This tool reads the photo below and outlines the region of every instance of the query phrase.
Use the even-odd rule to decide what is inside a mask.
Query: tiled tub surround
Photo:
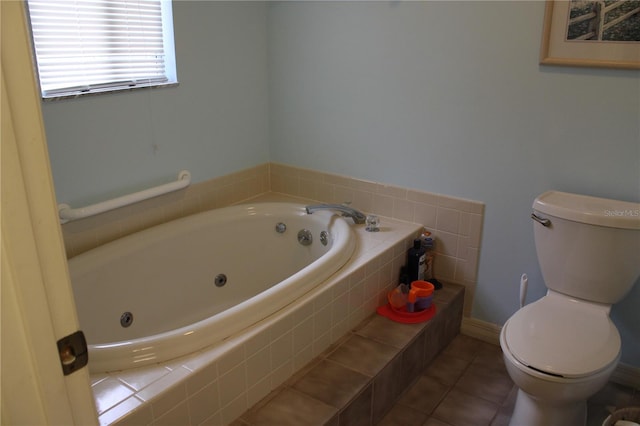
[[[437,237],[435,264],[437,278],[465,285],[465,316],[469,316],[477,279],[477,273],[484,212],[484,204],[480,202],[378,183],[274,163],[267,163],[224,176],[193,184],[184,190],[161,196],[82,220],[67,223],[62,226],[67,256],[71,257],[118,238],[155,225],[195,213],[247,201],[255,197],[271,193],[275,193],[322,202],[333,203],[351,202],[353,207],[368,213],[423,225]]]
[[[434,269],[439,280],[464,285],[464,317],[469,315],[476,278],[484,210],[482,203],[282,165],[269,163],[211,180],[194,184],[189,188],[62,226],[67,253],[70,257],[110,241],[146,228],[194,213],[248,201],[292,201],[291,196],[302,202],[352,202],[354,208],[382,216],[382,233],[366,233],[362,225],[358,226],[359,247],[352,261],[320,289],[315,290],[300,301],[305,307],[290,307],[220,345],[159,366],[106,375],[91,376],[101,424],[110,424],[121,418],[121,424],[184,424],[187,418],[191,424],[207,423],[224,424],[234,419],[372,313],[383,302],[386,292],[397,283],[397,273],[406,260],[406,250],[423,225],[435,234],[437,241]]]
[[[422,225],[434,234],[436,238],[434,269],[438,279],[454,282],[465,286],[465,297],[464,316],[469,316],[476,284],[480,246],[484,216],[484,204],[480,202],[357,179],[278,164],[270,163],[270,191],[327,202],[338,203],[350,201],[353,206],[366,212]]]
[[[406,390],[421,377],[423,371],[454,338],[459,332],[462,316],[464,287],[448,283],[444,288],[435,293],[434,300],[438,310],[431,320],[418,324],[400,324],[383,317],[375,315],[362,322],[357,328],[323,353],[267,397],[242,415],[232,426],[263,425],[297,426],[303,424],[346,426],[351,425],[373,425],[378,424]]]
[[[299,300],[246,330],[225,340],[220,344],[160,365],[105,374],[92,375],[92,384],[101,424],[228,424],[355,327],[386,300],[386,293],[397,284],[397,273],[406,260],[406,251],[420,227],[414,224],[386,218],[379,233],[366,232],[363,225],[354,226],[357,242],[356,250],[350,261],[326,282],[310,292]]]
[[[69,258],[101,245],[122,237],[150,227],[199,212],[232,205],[269,192],[269,163],[224,176],[193,184],[185,189],[160,196],[94,216],[64,224],[62,228],[66,252]],[[140,190],[145,188],[134,188]]]

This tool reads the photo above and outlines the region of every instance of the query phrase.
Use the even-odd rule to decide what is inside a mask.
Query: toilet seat
[[[510,353],[521,363],[540,372],[566,378],[578,378],[592,375],[604,369],[617,360],[621,346],[620,335],[608,315],[608,307],[578,300],[557,293],[551,292],[543,298],[522,308],[511,317],[505,325],[505,342]]]

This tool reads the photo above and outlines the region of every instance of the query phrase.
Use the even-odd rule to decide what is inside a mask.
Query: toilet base
[[[514,410],[508,426],[548,426],[585,425],[587,418],[587,410],[586,401],[580,401],[562,404],[553,404],[548,401],[543,401],[535,399],[520,389],[518,389],[517,397]]]

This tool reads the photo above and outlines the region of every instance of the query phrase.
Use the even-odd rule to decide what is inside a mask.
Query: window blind
[[[43,97],[49,97],[151,85],[175,82],[175,67],[168,72],[166,63],[173,64],[173,38],[171,29],[170,52],[167,52],[167,32],[163,25],[163,11],[166,7],[161,0],[27,0],[39,75]]]

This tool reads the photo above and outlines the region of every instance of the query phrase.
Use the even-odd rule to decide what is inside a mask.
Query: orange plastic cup
[[[415,281],[411,283],[411,288],[408,295],[406,308],[408,312],[415,312],[422,311],[431,307],[431,304],[433,296],[434,287],[431,283],[424,281]]]
[[[414,303],[420,297],[428,297],[432,295],[434,290],[434,286],[430,282],[418,280],[411,283],[411,288],[409,292],[408,299],[409,303]]]

